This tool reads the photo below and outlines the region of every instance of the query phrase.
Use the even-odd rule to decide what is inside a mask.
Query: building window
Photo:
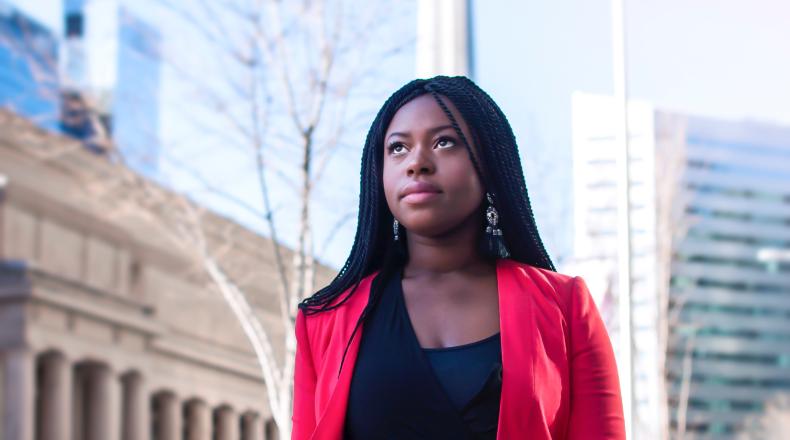
[[[80,12],[71,12],[66,15],[65,22],[65,33],[67,38],[79,38],[83,37],[84,33],[84,15]]]

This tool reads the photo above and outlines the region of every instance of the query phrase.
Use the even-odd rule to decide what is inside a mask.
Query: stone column
[[[25,349],[14,349],[2,354],[2,384],[0,384],[0,394],[2,410],[2,416],[0,438],[7,440],[33,440],[35,403],[34,404],[35,382],[35,362],[32,353]]]
[[[264,430],[262,423],[261,418],[257,413],[248,412],[243,416],[244,430],[244,436],[241,440],[263,440]]]
[[[43,377],[40,402],[41,408],[40,419],[37,423],[37,427],[41,430],[39,438],[43,440],[71,440],[72,428],[72,401],[73,369],[71,364],[62,354],[45,354],[40,360],[43,370]]]
[[[150,418],[149,401],[143,377],[138,373],[129,373],[124,376],[122,381],[123,387],[123,408],[121,424],[122,434],[122,440],[144,440],[148,439],[150,430]]]
[[[238,440],[239,434],[238,428],[239,426],[239,422],[234,411],[229,407],[223,407],[217,410],[219,413],[217,431],[217,436],[218,440]]]
[[[272,417],[268,417],[264,425],[265,440],[279,440],[279,430]]]
[[[97,365],[91,369],[89,393],[87,436],[88,440],[117,440],[120,436],[120,395],[121,389],[120,382],[112,370],[105,366]]]
[[[199,400],[194,400],[189,402],[187,423],[189,423],[188,436],[187,440],[211,440],[211,430],[212,426],[211,413],[207,404]]]
[[[180,403],[177,397],[171,393],[166,393],[159,396],[160,410],[159,418],[160,422],[159,430],[160,430],[158,438],[162,440],[181,440],[182,436],[182,413]]]

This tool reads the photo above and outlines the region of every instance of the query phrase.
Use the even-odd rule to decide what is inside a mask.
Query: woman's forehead
[[[432,95],[426,94],[413,99],[402,106],[394,115],[387,129],[385,136],[388,137],[394,134],[409,135],[413,132],[428,130],[432,130],[442,126],[450,125],[451,121]],[[441,96],[442,100],[464,131],[466,131],[466,125],[464,120],[453,104],[448,98]]]

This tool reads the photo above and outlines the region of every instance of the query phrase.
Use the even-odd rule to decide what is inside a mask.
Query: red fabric
[[[624,439],[624,420],[616,365],[610,341],[598,311],[583,280],[537,268],[510,260],[498,260],[497,266],[503,369],[503,382],[497,439],[506,439]],[[353,338],[339,378],[338,371],[346,344],[368,298],[374,273],[363,280],[355,294],[341,308],[307,317],[301,312],[297,315],[296,330],[297,344],[292,439],[337,440],[342,438],[347,403],[353,369],[359,350],[360,332]]]

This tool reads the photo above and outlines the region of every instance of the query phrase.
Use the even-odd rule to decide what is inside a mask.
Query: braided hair
[[[332,282],[299,304],[299,308],[307,315],[328,311],[341,306],[353,295],[363,278],[376,270],[381,271],[373,282],[368,303],[354,330],[361,324],[378,302],[385,282],[398,271],[408,257],[403,248],[405,240],[394,241],[392,237],[393,216],[386,202],[382,180],[384,136],[395,113],[406,103],[422,95],[431,94],[450,121],[453,128],[465,146],[474,167],[486,191],[492,195],[500,218],[499,222],[511,259],[549,270],[555,270],[538,233],[530,203],[514,134],[507,118],[491,97],[466,77],[437,76],[429,79],[417,79],[406,84],[389,97],[377,114],[368,133],[362,155],[359,209],[355,239],[348,259]],[[456,119],[449,110],[443,99],[450,100],[468,125],[479,154],[479,161],[473,154],[470,142],[464,135]]]
[[[299,304],[299,308],[308,315],[340,307],[354,292],[355,288],[365,276],[377,270],[386,273],[394,272],[403,257],[394,244],[391,227],[394,217],[387,206],[382,182],[384,135],[394,115],[403,105],[421,95],[431,94],[448,118],[457,134],[467,149],[472,163],[486,190],[494,196],[506,244],[511,253],[511,259],[549,270],[555,269],[539,236],[530,203],[514,135],[505,115],[489,95],[468,78],[460,76],[454,77],[438,76],[433,78],[413,80],[398,90],[386,101],[374,120],[367,136],[362,156],[360,195],[357,229],[350,255],[338,274],[330,284]],[[470,144],[443,99],[450,99],[469,127],[483,163],[474,158]],[[345,297],[339,298],[347,290]]]

